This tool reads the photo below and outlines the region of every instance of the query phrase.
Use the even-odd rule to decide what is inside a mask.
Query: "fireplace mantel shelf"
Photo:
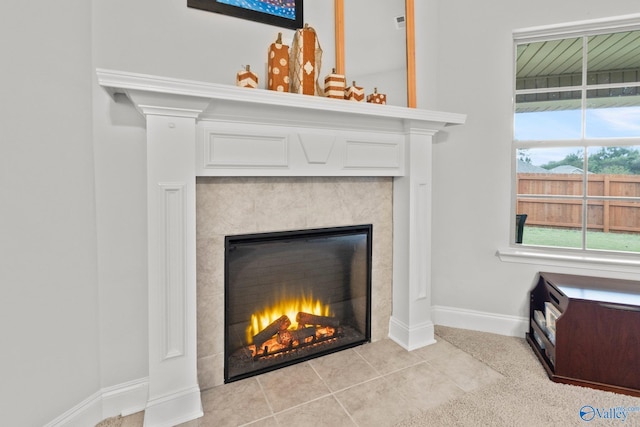
[[[300,109],[312,112],[329,112],[343,114],[350,116],[367,116],[378,119],[396,119],[433,125],[437,123],[439,128],[451,125],[463,124],[467,116],[463,114],[408,108],[389,105],[380,105],[361,102],[352,102],[315,96],[311,96],[258,89],[250,89],[227,85],[126,72],[102,69],[97,69],[98,83],[107,90],[112,97],[116,94],[124,94],[131,98],[135,92],[155,93],[170,98],[174,96],[202,99],[207,105],[212,101],[241,103],[248,105],[276,107],[286,109]],[[197,108],[193,110],[199,115],[205,111],[198,113]]]
[[[148,398],[145,410],[145,426],[172,426],[203,415],[197,374],[196,227],[196,176],[230,177],[259,176],[393,177],[393,276],[391,286],[392,313],[387,335],[409,351],[434,343],[434,327],[431,317],[431,223],[433,144],[434,136],[450,125],[463,125],[467,116],[460,114],[354,102],[116,71],[97,69],[97,81],[118,103],[125,95],[146,119],[147,151],[147,216],[149,360]]]

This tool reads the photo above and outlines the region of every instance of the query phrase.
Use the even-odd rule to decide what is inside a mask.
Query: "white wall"
[[[496,250],[509,245],[511,205],[511,173],[512,61],[512,33],[514,29],[637,13],[640,9],[636,0],[605,2],[597,0],[544,0],[533,3],[520,0],[481,2],[473,0],[431,2],[431,9],[419,8],[422,15],[416,21],[429,20],[436,25],[422,37],[421,43],[437,38],[434,58],[423,59],[423,63],[430,61],[426,70],[435,76],[438,85],[432,84],[420,93],[419,105],[468,114],[467,123],[463,126],[448,129],[434,149],[434,182],[433,301],[436,306],[453,307],[462,312],[467,310],[519,317],[527,316],[528,290],[532,287],[535,273],[543,270],[560,271],[552,266],[504,263],[496,255]],[[595,270],[561,269],[566,272],[610,276],[614,273]],[[471,329],[482,328],[482,322],[467,321],[460,325]]]
[[[9,0],[0,5],[0,50],[2,54],[0,98],[0,287],[0,336],[3,340],[0,355],[0,408],[1,424],[9,426],[37,426],[45,424],[93,394],[99,388],[97,266],[91,122],[91,86],[92,82],[90,2],[79,0],[25,2]]]
[[[264,87],[268,45],[276,40],[278,32],[283,32],[283,41],[289,45],[295,31],[186,7],[186,1],[156,0],[138,0],[134,2],[123,0],[94,0],[94,53],[97,67],[225,84],[235,84],[236,72],[247,63],[260,76],[260,87]],[[316,29],[324,53],[321,75],[328,74],[334,65],[333,0],[315,0],[305,2],[304,21]]]
[[[407,106],[406,55],[406,28],[397,28],[395,18],[404,15],[405,5],[405,0],[387,0],[376,2],[375,7],[371,7],[371,0],[349,0],[344,2],[345,71],[347,86],[351,86],[352,82],[356,80],[357,86],[363,87],[367,95],[373,92],[376,87],[379,93],[387,94],[387,105]]]

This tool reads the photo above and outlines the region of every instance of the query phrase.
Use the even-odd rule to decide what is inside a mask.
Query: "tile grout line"
[[[276,413],[275,412],[271,403],[266,392],[265,393],[264,387],[261,382],[259,376],[257,376],[256,379],[257,382],[268,406],[271,412],[271,416],[272,416]]]
[[[380,377],[384,375],[374,366],[359,352],[357,347],[354,347],[353,349],[356,354],[368,365],[369,365]],[[372,344],[371,342],[368,344]]]
[[[363,360],[377,373],[379,378],[383,378],[408,368],[411,368],[419,365],[423,363],[428,363],[428,361],[422,357],[418,355],[416,356],[420,359],[416,362],[403,367],[395,369],[385,373],[381,372],[374,366],[362,355],[358,352],[356,348],[354,348],[357,355]],[[371,380],[367,380],[362,382],[361,384],[365,383]],[[351,387],[347,387],[346,389]]]
[[[312,369],[320,379],[330,392],[330,394],[334,399],[340,406],[354,424],[356,427],[359,424],[355,421],[350,413],[344,406],[340,400],[335,394],[336,393],[332,389],[327,383],[323,377],[319,374],[311,362],[307,362]]]
[[[278,426],[280,424],[275,416],[276,414],[266,393],[258,375],[255,378],[258,384],[268,406],[270,410],[271,414],[268,416],[262,417],[252,420],[247,423],[241,424],[239,427],[247,426],[255,423],[259,421],[266,420],[272,417]]]

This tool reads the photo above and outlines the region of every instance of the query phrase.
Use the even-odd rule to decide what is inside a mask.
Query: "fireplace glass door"
[[[230,382],[368,342],[371,336],[371,249],[372,225],[354,226],[232,236],[225,238],[225,382]]]

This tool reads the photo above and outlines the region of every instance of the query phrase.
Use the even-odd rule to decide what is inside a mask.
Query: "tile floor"
[[[427,409],[502,378],[501,374],[449,343],[436,337],[437,343],[409,353],[389,339],[367,344],[247,379],[202,391],[202,401],[205,414],[202,418],[185,423],[180,427],[247,426],[265,427],[306,426],[374,426],[378,427],[391,426],[421,410]]]

